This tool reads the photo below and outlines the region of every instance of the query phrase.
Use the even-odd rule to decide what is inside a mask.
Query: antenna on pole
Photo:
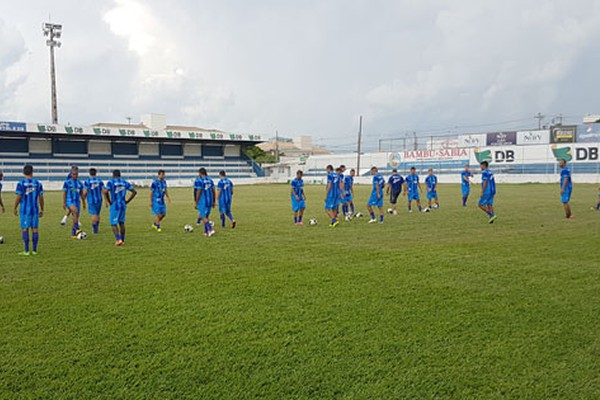
[[[276,130],[276,135],[275,148],[275,152],[276,162],[279,162],[280,158],[279,147],[279,139],[278,130]]]
[[[357,151],[357,173],[359,177],[360,175],[360,167],[361,151],[362,131],[362,121],[363,119],[362,114],[359,118],[359,128],[358,132]]]
[[[546,117],[539,112],[533,117],[538,120],[538,130],[541,130],[542,125],[542,121]]]

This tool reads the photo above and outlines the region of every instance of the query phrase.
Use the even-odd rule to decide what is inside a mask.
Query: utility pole
[[[128,120],[128,125],[131,125],[131,122],[133,118],[131,117],[126,117],[127,122]]]
[[[362,129],[362,119],[363,121],[362,114],[359,118],[359,128],[358,132],[357,151],[357,175],[360,176],[360,169],[361,149]]]
[[[56,47],[61,48],[61,42],[57,39],[60,39],[62,34],[62,25],[49,23],[45,23],[42,27],[44,36],[48,37],[46,44],[50,49],[50,64],[51,86],[51,98],[52,120],[52,124],[58,124],[57,102],[56,83],[55,58],[54,49]]]
[[[541,130],[542,125],[542,121],[546,117],[539,112],[533,117],[538,120],[538,130]]]
[[[276,162],[279,162],[280,158],[279,151],[279,139],[278,130],[276,130],[276,135],[275,148],[275,152]]]
[[[414,142],[414,149],[415,151],[418,150],[418,143],[417,136],[416,132],[413,132]]]

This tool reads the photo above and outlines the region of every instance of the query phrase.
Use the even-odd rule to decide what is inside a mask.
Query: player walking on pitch
[[[171,200],[167,187],[167,183],[165,179],[165,171],[161,169],[157,174],[157,178],[153,182],[150,189],[150,205],[153,215],[155,215],[155,221],[152,226],[157,232],[161,232],[161,221],[165,218],[167,211],[165,200],[165,196],[170,204]]]
[[[94,167],[89,170],[90,178],[85,181],[84,184],[83,196],[86,197],[87,201],[88,212],[91,216],[93,233],[95,234],[99,233],[100,214],[102,206],[102,195],[104,187],[104,183],[101,179],[97,178],[97,171]]]
[[[396,169],[393,169],[392,174],[389,178],[386,187],[386,194],[390,194],[390,202],[392,210],[392,215],[397,215],[397,202],[398,198],[402,191],[402,188],[404,184],[404,178],[400,175]]]
[[[482,172],[482,183],[481,194],[479,202],[479,208],[487,214],[489,218],[488,222],[491,224],[497,219],[497,217],[494,212],[493,205],[496,192],[496,188],[495,179],[493,173],[489,169],[489,163],[486,161],[484,161],[480,164]]]
[[[439,203],[437,190],[438,178],[433,173],[433,169],[428,169],[428,175],[425,180],[427,188],[427,194],[428,204],[427,211],[430,211],[432,204],[432,200],[434,200],[434,208],[439,208]]]
[[[44,192],[42,184],[37,180],[33,178],[33,167],[27,164],[23,169],[23,174],[25,178],[18,183],[16,187],[16,197],[14,207],[14,212],[15,216],[20,216],[20,225],[22,232],[22,238],[24,245],[24,251],[18,254],[25,256],[37,255],[39,236],[39,218],[43,218],[44,208]],[[29,231],[31,231],[32,250],[30,253],[30,242]]]
[[[561,169],[560,177],[561,195],[561,199],[567,219],[574,219],[571,211],[570,204],[569,204],[572,192],[572,182],[570,169],[568,168],[566,160],[560,158],[559,165]]]
[[[199,168],[199,178],[196,179],[194,189],[195,189],[196,197],[195,201],[196,207],[199,213],[199,220],[204,222],[204,236],[211,237],[215,234],[212,223],[209,219],[212,210],[215,206],[215,189],[213,180],[207,176],[207,172],[205,168]]]
[[[473,175],[470,170],[470,166],[466,164],[464,171],[461,172],[461,180],[462,202],[462,206],[465,207],[467,206],[467,202],[470,192],[471,178],[472,180]]]
[[[338,203],[340,199],[339,192],[340,188],[339,181],[339,176],[334,170],[332,165],[328,165],[326,168],[327,176],[327,181],[325,201],[325,210],[327,215],[331,218],[331,222],[329,227],[334,228],[339,224],[337,217]]]
[[[233,188],[234,186],[232,181],[226,177],[226,173],[223,169],[219,174],[220,179],[217,185],[217,201],[219,205],[219,210],[221,222],[221,226],[225,228],[226,217],[230,220],[232,225],[233,230],[236,226],[236,222],[232,214],[232,210]]]
[[[80,216],[81,203],[83,203],[83,208],[86,208],[84,193],[84,184],[78,179],[79,175],[78,167],[72,167],[70,178],[64,182],[62,190],[63,190],[63,210],[69,210],[73,220],[71,236],[75,239],[80,232],[79,220]]]
[[[416,201],[418,209],[420,213],[422,209],[420,201],[420,196],[421,186],[419,181],[419,177],[416,173],[416,168],[411,166],[410,174],[406,176],[405,181],[405,192],[408,196],[408,212],[412,214],[412,200]]]
[[[383,202],[383,189],[385,185],[385,180],[382,175],[378,173],[377,167],[371,167],[371,173],[373,177],[372,184],[372,192],[367,205],[367,208],[371,218],[367,223],[373,223],[377,222],[373,208],[374,207],[378,207],[380,214],[379,223],[383,223],[384,219]]]
[[[345,204],[345,210],[346,220],[350,220],[354,214],[355,210],[354,201],[353,203],[354,190],[353,186],[354,182],[354,178],[356,173],[355,169],[351,169],[348,176],[347,174],[344,180],[345,198],[344,196]]]
[[[120,170],[113,170],[112,179],[109,180],[104,190],[104,194],[107,206],[110,207],[110,222],[115,239],[116,239],[115,246],[123,246],[125,243],[125,238],[126,230],[125,226],[127,205],[134,199],[137,194],[137,192],[131,183],[121,178],[121,174]],[[131,192],[130,197],[126,199],[127,190]]]
[[[4,172],[0,171],[0,209],[1,213],[5,213],[5,207],[2,198],[2,190],[3,186],[2,183],[3,177],[3,173]]]
[[[306,206],[305,202],[306,198],[304,191],[303,171],[299,170],[296,173],[296,177],[292,180],[291,185],[291,201],[292,209],[294,216],[294,225],[303,225],[303,216]]]

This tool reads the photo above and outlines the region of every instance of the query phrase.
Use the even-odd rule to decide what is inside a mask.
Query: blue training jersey
[[[39,214],[39,196],[44,194],[43,186],[37,179],[22,179],[17,185],[15,191],[16,195],[21,195],[20,204],[20,214],[23,215],[34,216]]]
[[[127,181],[121,178],[114,178],[109,180],[106,186],[113,208],[119,209],[126,208],[126,192],[134,189],[132,185]]]
[[[486,188],[484,192],[484,195],[495,195],[496,193],[496,188],[494,174],[488,169],[484,171],[483,170],[481,180],[482,178],[482,189],[485,182],[487,182],[487,184]]]
[[[294,178],[291,182],[291,186],[295,195],[301,200],[303,199],[304,184],[303,179]]]
[[[3,186],[2,182],[0,182],[0,194],[1,194]]]
[[[218,181],[217,187],[220,193],[219,201],[225,204],[229,204],[232,202],[233,190],[233,184],[231,180],[227,178],[223,178]]]
[[[389,183],[392,192],[398,193],[402,190],[402,186],[404,182],[404,178],[400,175],[398,174],[394,174],[390,176],[388,180],[388,185]]]
[[[348,175],[346,176],[345,177],[344,183],[345,185],[345,191],[347,194],[351,194],[351,192],[353,185],[353,177],[349,175]]]
[[[560,182],[561,188],[564,183],[565,179],[567,179],[567,183],[565,187],[565,192],[570,192],[572,189],[572,184],[571,173],[568,167],[566,167],[561,170],[560,178]]]
[[[470,171],[462,171],[461,174],[461,184],[464,186],[469,186],[470,184],[469,180],[466,180],[466,178],[470,178],[474,176],[473,175]]]
[[[207,207],[212,207],[214,203],[213,191],[214,187],[214,181],[208,177],[202,178],[197,178],[195,182],[194,187],[195,192],[200,190],[200,198],[198,204],[203,205]]]
[[[151,186],[152,196],[152,200],[153,204],[165,204],[164,198],[167,190],[167,184],[165,180],[155,179]]]
[[[379,174],[377,174],[373,176],[372,185],[372,192],[373,196],[378,194],[380,198],[383,194],[383,189],[385,184],[385,180],[382,175],[378,173]]]
[[[332,185],[331,186],[329,193],[328,191],[327,198],[330,200],[336,200],[339,196],[339,189],[340,191],[339,182],[339,175],[334,172],[331,173],[327,175],[327,183]]]
[[[83,190],[84,186],[82,182],[78,180],[70,179],[64,182],[62,190],[66,193],[66,200],[67,204],[72,204],[79,205],[80,203],[81,194]]]
[[[431,191],[435,191],[437,186],[438,180],[438,178],[434,175],[428,175],[425,180],[425,184],[426,183],[429,190]]]
[[[87,202],[90,204],[102,204],[102,190],[104,187],[104,183],[101,179],[94,177],[87,179],[84,183],[84,187],[87,191]]]
[[[405,179],[407,186],[408,193],[409,192],[418,192],[418,189],[419,177],[417,174],[411,175],[413,174],[408,174]]]

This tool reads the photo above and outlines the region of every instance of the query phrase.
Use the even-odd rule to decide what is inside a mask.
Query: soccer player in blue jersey
[[[24,245],[24,251],[18,254],[26,256],[37,255],[39,236],[39,218],[43,218],[44,208],[44,192],[42,184],[33,177],[33,167],[27,164],[23,169],[23,174],[25,178],[18,183],[15,191],[16,195],[14,210],[15,215],[20,217],[20,224],[22,232],[22,237]],[[30,253],[30,238],[29,231],[31,231],[32,250]]]
[[[234,191],[233,190],[234,185],[232,181],[226,176],[226,173],[223,169],[219,174],[220,179],[217,185],[217,201],[219,205],[219,210],[221,222],[221,226],[225,228],[226,216],[231,222],[231,226],[234,230],[236,226],[236,221],[232,214],[232,203]]]
[[[382,175],[378,173],[378,169],[375,166],[371,168],[371,173],[373,177],[372,182],[372,192],[367,204],[367,208],[371,218],[367,223],[373,223],[377,222],[373,208],[374,207],[378,207],[380,214],[379,223],[383,223],[384,219],[383,202],[384,202],[383,195],[383,191],[385,184],[385,180]]]
[[[94,167],[89,170],[89,178],[84,183],[83,195],[87,200],[87,206],[89,215],[91,216],[93,233],[96,234],[99,232],[100,216],[103,200],[102,199],[102,195],[104,187],[104,183],[101,179],[97,178],[97,171]]]
[[[479,208],[487,214],[489,218],[488,222],[491,224],[497,219],[493,209],[494,197],[496,193],[496,188],[495,179],[493,173],[489,169],[489,164],[486,160],[480,163],[482,174],[482,181],[481,196],[479,202]]]
[[[194,188],[196,192],[196,207],[199,213],[200,220],[204,223],[204,235],[208,237],[213,236],[215,232],[213,228],[213,225],[209,218],[211,211],[215,206],[215,189],[213,180],[207,176],[207,172],[205,168],[199,168],[199,178],[196,180]]]
[[[462,201],[462,206],[466,208],[468,198],[470,193],[470,189],[471,181],[473,175],[470,170],[470,166],[466,164],[464,171],[461,172],[461,179]]]
[[[68,218],[71,214],[71,210],[69,207],[66,211],[66,212],[62,219],[60,224],[64,226],[67,223],[68,219]],[[76,164],[72,164],[71,167],[71,169],[65,180],[67,181],[71,179],[72,177],[72,173],[73,171],[78,169],[78,167]]]
[[[296,172],[296,178],[293,179],[291,183],[291,201],[292,209],[294,216],[294,225],[303,225],[303,216],[306,206],[305,202],[306,198],[304,191],[303,172],[301,169]]]
[[[152,226],[157,232],[161,232],[161,221],[166,217],[166,211],[165,196],[170,203],[171,201],[167,187],[167,183],[165,180],[165,170],[160,169],[157,174],[157,178],[153,182],[150,189],[150,207],[155,218],[155,222],[153,222]]]
[[[344,186],[345,194],[344,198],[345,204],[344,202],[345,207],[343,210],[346,216],[346,220],[350,220],[354,214],[355,210],[355,206],[353,201],[354,193],[354,188],[353,188],[355,173],[356,173],[355,169],[351,169],[348,175],[345,176],[344,181]]]
[[[572,182],[570,169],[568,168],[566,160],[560,158],[559,163],[561,170],[560,177],[561,199],[567,219],[574,219],[571,211],[570,204],[569,204],[572,192]]]
[[[81,205],[83,203],[84,209],[86,200],[83,194],[84,186],[82,182],[78,179],[79,175],[78,167],[73,167],[70,174],[71,178],[65,181],[62,188],[63,194],[63,210],[69,210],[72,216],[73,222],[71,235],[75,240],[80,230],[79,222]]]
[[[406,176],[405,181],[405,194],[407,194],[408,200],[408,212],[412,214],[412,200],[416,201],[418,209],[420,213],[422,209],[420,201],[420,196],[421,186],[419,181],[419,177],[416,173],[416,168],[411,166],[410,174]]]
[[[397,215],[397,200],[402,191],[402,189],[404,182],[404,178],[400,175],[396,169],[393,169],[392,174],[389,178],[386,187],[386,194],[389,194],[390,198],[390,203],[392,206],[392,214]]]
[[[326,168],[327,176],[327,181],[325,201],[325,210],[327,215],[331,218],[331,222],[329,227],[334,228],[339,224],[337,217],[338,204],[340,196],[339,195],[339,191],[340,187],[339,182],[339,175],[335,173],[332,165],[328,165]]]
[[[110,208],[110,222],[116,241],[114,246],[123,246],[125,243],[125,238],[126,230],[125,226],[127,205],[134,199],[137,194],[137,192],[131,183],[121,178],[121,174],[120,170],[113,170],[112,179],[108,181],[103,192],[105,197],[106,202]],[[129,198],[126,198],[128,190],[131,192]]]
[[[427,211],[431,210],[432,204],[432,200],[434,200],[434,208],[439,208],[439,203],[437,191],[438,178],[433,173],[433,169],[428,169],[428,175],[425,180],[427,188],[427,194],[428,204]]]
[[[3,186],[2,183],[3,177],[3,173],[4,172],[0,171],[0,209],[2,213],[5,213],[5,207],[2,198],[2,190]]]
[[[336,216],[339,216],[339,207],[341,204],[342,208],[345,203],[345,188],[344,184],[345,176],[344,177],[345,166],[341,166],[337,168],[336,167],[335,173],[337,174],[338,178],[338,194],[336,212]]]

